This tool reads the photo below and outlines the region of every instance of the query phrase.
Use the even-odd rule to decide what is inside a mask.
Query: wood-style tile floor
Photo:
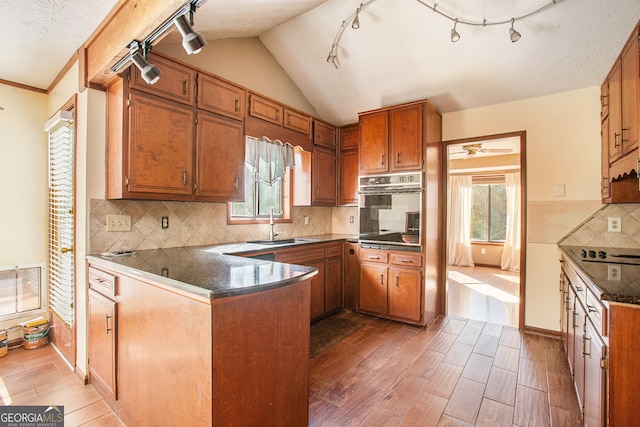
[[[516,329],[460,318],[440,318],[427,328],[420,328],[345,311],[339,315],[366,324],[363,328],[310,361],[310,426],[317,426],[510,426],[579,426],[581,420],[577,401],[560,340],[520,332]],[[0,404],[5,405],[63,405],[65,410],[65,426],[122,426],[121,422],[91,386],[83,386],[50,345],[36,350],[15,349],[0,360]]]

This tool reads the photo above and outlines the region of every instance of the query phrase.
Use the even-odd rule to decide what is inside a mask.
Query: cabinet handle
[[[597,311],[595,306],[592,306],[587,304],[587,308],[589,313],[595,313]]]
[[[237,98],[236,97],[235,104],[235,111],[238,112],[240,107],[240,100]]]
[[[396,164],[400,164],[400,153],[399,151],[396,155]]]
[[[574,328],[574,330],[577,326],[576,321],[576,317],[578,313],[574,310],[572,314],[572,328]]]
[[[590,349],[591,351],[591,338],[586,336],[584,336],[583,339],[583,350],[582,352],[583,356],[591,356]],[[589,353],[586,352],[586,341],[589,341]]]
[[[276,118],[275,116],[276,120],[279,120],[279,115],[280,117],[279,112],[279,110],[276,110]]]
[[[608,180],[606,176],[605,178],[603,175],[602,179],[603,183],[602,184],[602,189],[606,189],[607,188],[607,184]]]
[[[583,290],[583,288],[581,287],[576,287],[576,291],[578,292],[582,292]]]
[[[615,133],[614,134],[614,147],[616,148],[620,146],[620,144],[618,142],[618,137],[622,135],[621,134]]]
[[[380,258],[379,256],[375,255],[369,255],[368,258],[371,259],[379,260]]]
[[[622,137],[621,140],[623,144],[626,140],[624,137],[625,130],[626,131],[630,128],[622,128],[622,132],[621,135]]]
[[[184,95],[188,95],[188,81],[185,79],[183,82],[183,93]]]
[[[384,284],[384,279],[383,281],[384,277],[382,273],[380,274],[379,275],[379,284],[382,285]]]
[[[559,292],[563,292],[563,290],[564,286],[562,278],[559,281]]]
[[[411,263],[414,262],[410,259],[401,259],[400,261],[403,263]]]
[[[400,276],[396,275],[394,277],[394,285],[397,287],[399,287],[399,277]]]
[[[381,155],[381,165],[385,166],[383,165],[385,165],[384,160],[384,155],[385,154]]]
[[[239,178],[240,177],[236,176],[235,181],[235,189],[238,190],[239,188]]]
[[[289,112],[287,115],[287,125],[291,125],[291,115]]]
[[[183,172],[183,185],[186,186],[187,184],[187,172],[185,169]]]
[[[110,315],[106,315],[105,317],[106,325],[106,331],[105,329],[106,334],[110,334],[108,333],[113,329],[109,328],[109,320],[111,317]]]
[[[606,104],[605,103],[605,99],[608,97],[604,95],[601,95],[601,108],[605,107],[606,106],[608,105]]]

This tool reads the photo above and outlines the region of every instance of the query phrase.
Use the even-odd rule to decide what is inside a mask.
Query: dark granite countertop
[[[292,243],[274,245],[270,244],[266,245],[250,243],[240,243],[158,249],[140,250],[128,255],[106,256],[101,254],[87,255],[88,261],[97,260],[108,265],[115,270],[149,279],[159,283],[204,297],[214,299],[259,292],[284,286],[311,278],[318,273],[316,268],[235,256],[241,254],[246,255],[252,252],[264,252],[265,250],[342,240],[352,237],[343,235],[312,236]]]
[[[577,268],[578,273],[598,291],[602,300],[607,301],[640,305],[640,265],[622,264],[603,262],[595,262],[583,261],[579,256],[581,247],[564,245],[559,245],[560,248],[563,253]],[[609,267],[613,265],[619,267],[620,273],[617,280],[609,280]]]

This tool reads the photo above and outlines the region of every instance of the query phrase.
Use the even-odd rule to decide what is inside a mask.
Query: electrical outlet
[[[618,281],[622,280],[621,279],[621,266],[619,265],[608,265],[608,271],[607,280]]]
[[[354,222],[354,216],[350,216],[349,223],[353,224]]]
[[[131,231],[131,215],[107,215],[106,220],[106,228],[108,232],[120,232]]]
[[[611,232],[621,232],[621,218],[619,217],[608,217],[608,231]]]
[[[162,230],[163,229],[167,229],[169,226],[169,217],[167,216],[162,216],[161,223]]]
[[[482,255],[486,254],[486,250],[485,248],[481,248],[480,252],[482,253],[480,254],[484,254]]]
[[[304,217],[304,224],[307,225],[309,224],[309,217],[310,216],[306,215]]]

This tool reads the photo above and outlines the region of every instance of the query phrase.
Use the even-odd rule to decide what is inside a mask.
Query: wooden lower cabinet
[[[584,343],[584,409],[583,414],[585,426],[594,427],[603,427],[607,425],[605,417],[606,389],[606,372],[603,368],[603,360],[606,360],[607,352],[607,347],[589,319],[585,324]]]
[[[91,261],[93,269],[98,267],[118,278],[116,339],[117,351],[117,405],[111,406],[125,425],[167,425],[186,426],[271,425],[308,426],[308,382],[310,326],[308,321],[310,303],[309,280],[274,289],[252,294],[213,300],[126,273],[109,269],[109,265]],[[107,303],[90,291],[90,337],[105,331],[105,313],[109,313]],[[89,342],[89,354],[93,355],[100,350],[100,342],[94,338]],[[97,359],[89,359],[89,370],[96,368]],[[102,388],[95,388],[102,394]]]
[[[423,319],[423,278],[421,268],[423,255],[409,252],[393,252],[378,250],[360,249],[360,268],[359,287],[358,310],[362,312],[396,320],[419,324]]]
[[[89,307],[88,316],[89,339],[90,343],[89,352],[89,373],[93,384],[99,383],[100,387],[107,393],[110,399],[117,400],[116,376],[117,372],[116,368],[117,316],[117,303],[90,288],[88,296]]]

